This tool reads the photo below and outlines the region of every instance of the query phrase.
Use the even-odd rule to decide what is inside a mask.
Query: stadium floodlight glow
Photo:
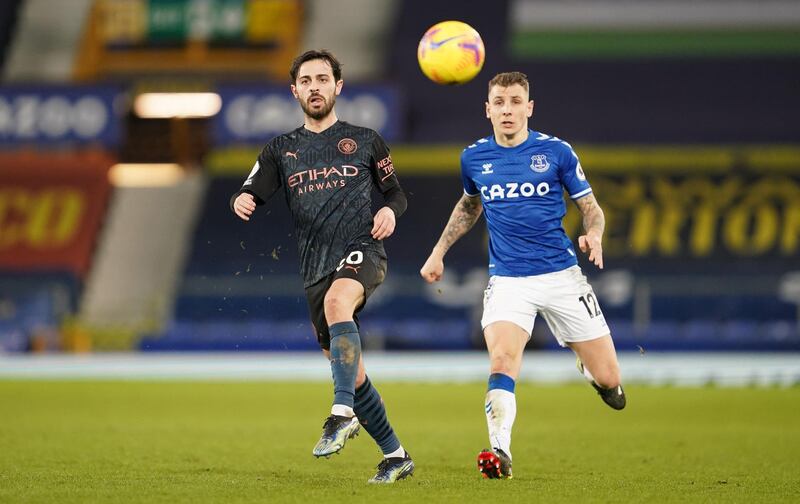
[[[201,118],[212,117],[220,111],[222,104],[222,100],[219,94],[210,92],[184,93],[148,93],[139,94],[134,101],[134,111],[137,116],[143,118]]]
[[[171,163],[120,163],[112,166],[108,173],[110,183],[114,186],[119,187],[162,187],[175,185],[185,177],[185,171],[182,165]]]

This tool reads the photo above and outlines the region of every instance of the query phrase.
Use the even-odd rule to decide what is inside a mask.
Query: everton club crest
[[[530,167],[533,171],[538,173],[542,173],[548,170],[551,164],[546,160],[546,155],[542,154],[531,155],[531,163]]]

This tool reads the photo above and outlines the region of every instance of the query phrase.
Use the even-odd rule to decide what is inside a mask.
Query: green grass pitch
[[[515,479],[507,481],[481,480],[475,465],[475,455],[487,444],[482,384],[418,384],[378,383],[397,434],[418,465],[415,476],[392,486],[376,487],[365,484],[381,457],[377,447],[365,432],[350,442],[339,456],[317,460],[310,455],[332,398],[331,385],[308,383],[236,382],[226,383],[123,381],[0,381],[0,502],[229,502],[388,502],[550,502],[800,502],[800,388],[663,388],[628,386],[629,407],[620,413],[607,408],[588,385],[545,386],[522,383],[517,388],[518,411],[513,446]]]

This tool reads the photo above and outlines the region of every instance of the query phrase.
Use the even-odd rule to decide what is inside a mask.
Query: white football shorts
[[[571,342],[587,341],[607,335],[610,331],[593,290],[577,265],[561,271],[525,277],[492,276],[484,293],[484,309],[481,324],[484,329],[490,324],[500,321],[509,321],[519,326],[531,334],[537,314],[541,314],[562,347]]]

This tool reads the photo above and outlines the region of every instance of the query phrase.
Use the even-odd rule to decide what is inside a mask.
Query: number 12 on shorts
[[[590,318],[593,318],[602,314],[600,310],[596,299],[592,292],[590,292],[578,298],[578,299],[584,306],[588,313]]]

